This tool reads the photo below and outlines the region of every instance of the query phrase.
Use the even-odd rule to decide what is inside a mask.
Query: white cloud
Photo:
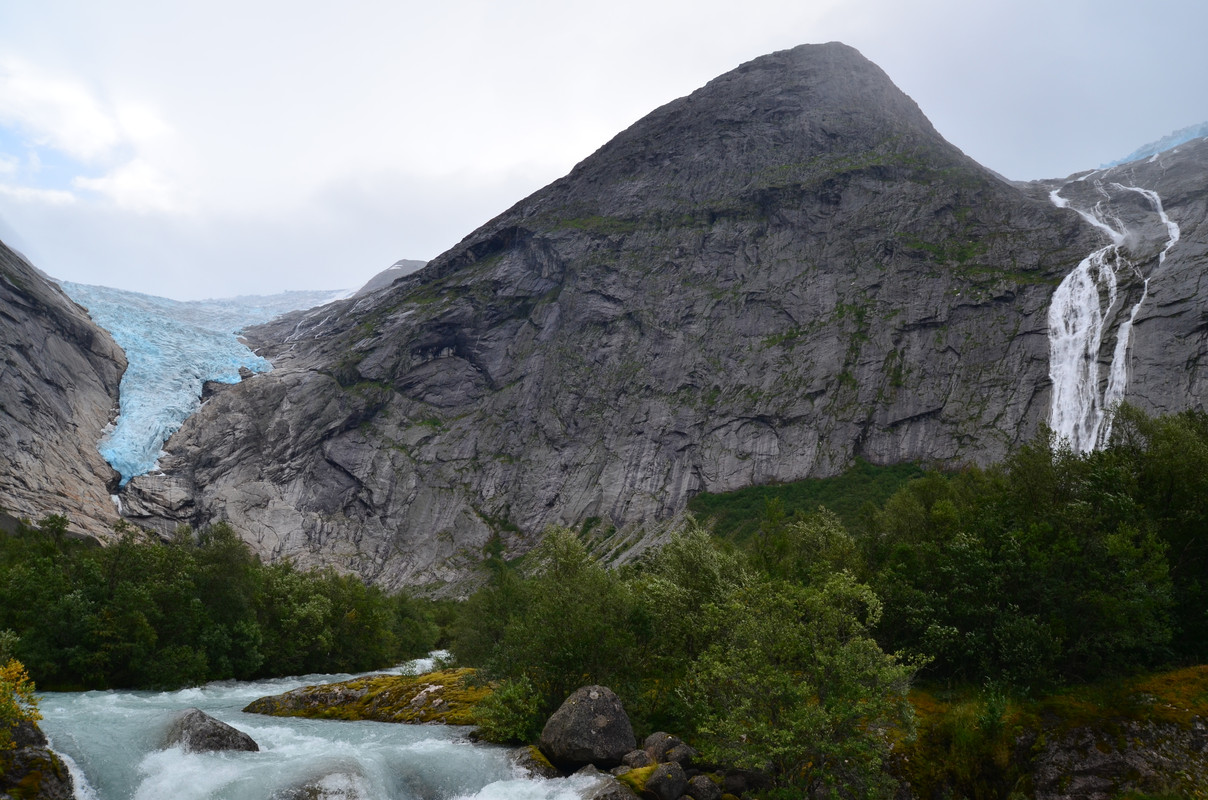
[[[35,145],[51,147],[81,161],[93,161],[107,157],[123,142],[122,131],[114,118],[80,82],[46,74],[30,63],[10,56],[0,57],[0,123],[19,128]]]
[[[134,159],[98,178],[77,177],[71,182],[75,188],[98,193],[106,197],[121,209],[137,213],[170,212],[181,208],[180,199],[170,180],[154,166],[141,159]]]
[[[17,186],[0,183],[0,196],[8,198],[23,203],[34,203],[52,206],[64,206],[71,205],[77,202],[76,196],[71,192],[63,190],[40,189],[23,186]]]

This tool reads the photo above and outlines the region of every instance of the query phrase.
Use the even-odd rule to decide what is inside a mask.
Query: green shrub
[[[534,742],[540,734],[545,720],[543,712],[543,698],[526,677],[503,680],[475,709],[474,718],[482,737],[487,741],[503,744],[514,743],[520,744]]]

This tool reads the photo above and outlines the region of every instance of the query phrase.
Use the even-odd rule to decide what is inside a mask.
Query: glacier
[[[198,301],[180,301],[124,290],[63,281],[59,284],[72,300],[87,309],[94,322],[109,332],[126,353],[128,366],[120,384],[120,414],[98,443],[98,450],[120,475],[122,487],[133,477],[156,470],[163,443],[200,407],[204,382],[239,383],[241,368],[256,373],[271,371],[271,364],[244,345],[237,336],[245,327],[267,321],[286,312],[314,307],[350,295],[348,291],[292,291],[266,296],[250,296]]]
[[[1176,131],[1158,140],[1142,146],[1123,158],[1103,165],[1099,169],[1106,169],[1146,158],[1151,158],[1163,152],[1198,138],[1208,137],[1208,122],[1203,122]]]

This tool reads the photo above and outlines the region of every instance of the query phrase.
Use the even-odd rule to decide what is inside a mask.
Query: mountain
[[[997,460],[1052,418],[1051,341],[1068,341],[1095,365],[1114,359],[1112,327],[1129,321],[1136,362],[1124,396],[1161,411],[1198,404],[1199,379],[1184,369],[1204,352],[1194,276],[1203,269],[1190,219],[1202,219],[1203,153],[1188,148],[1183,177],[1155,169],[1135,178],[1160,182],[1166,209],[1185,231],[1177,248],[1148,195],[1110,188],[1118,173],[1049,183],[1015,184],[972,161],[938,134],[915,104],[854,49],[834,43],[800,47],[758,58],[646,116],[557,181],[516,204],[418,271],[378,291],[252,329],[246,335],[275,366],[210,400],[166,445],[161,474],[136,477],[124,493],[128,514],[151,527],[227,519],[266,557],[337,566],[389,587],[457,581],[480,560],[483,544],[498,534],[512,555],[528,549],[548,524],[624,526],[668,518],[695,493],[834,474],[859,457],[879,464],[910,460],[949,465]],[[1126,270],[1113,285],[1132,301],[1124,313],[1102,285],[1079,293],[1107,235],[1090,196],[1105,185],[1130,215],[1099,259]],[[1056,378],[1086,403],[1078,425],[1098,426],[1110,370],[1071,369]],[[1049,302],[1064,284],[1071,315],[1099,325],[1063,324]],[[1171,336],[1185,349],[1162,351]]]
[[[376,274],[359,289],[355,293],[356,298],[379,290],[389,286],[396,280],[425,266],[425,261],[403,259],[396,262],[386,269]]]
[[[119,475],[99,455],[95,445],[117,412],[119,383],[128,362],[109,334],[100,328],[53,283],[18,254],[0,242],[0,340],[4,345],[4,359],[0,366],[0,448],[5,458],[0,473],[0,510],[36,521],[49,513],[67,516],[75,528],[98,537],[105,537],[119,518],[109,493],[116,490]]]

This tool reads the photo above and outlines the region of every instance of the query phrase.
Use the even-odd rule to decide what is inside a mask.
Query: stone
[[[662,760],[670,762],[676,762],[686,769],[692,765],[694,759],[699,755],[696,750],[683,742],[679,742],[666,750]]]
[[[687,779],[683,769],[680,765],[674,762],[659,764],[646,780],[645,791],[652,793],[660,800],[677,800],[684,792],[687,785]]]
[[[166,734],[164,748],[179,745],[187,752],[240,751],[258,752],[259,748],[256,742],[247,734],[207,714],[199,709],[193,708],[185,711],[176,717]]]
[[[547,778],[554,778],[559,777],[561,773],[553,766],[537,747],[529,745],[514,749],[508,756],[511,763],[527,772],[532,777]]]
[[[607,776],[590,787],[582,794],[583,800],[637,800],[638,796],[630,788],[611,776]]]
[[[637,749],[628,753],[623,757],[622,762],[625,766],[632,768],[639,768],[653,765],[657,762],[645,749]]]
[[[723,793],[722,788],[708,777],[704,775],[697,775],[688,779],[685,793],[696,800],[720,800]]]
[[[29,798],[36,800],[75,800],[74,782],[66,765],[58,755],[51,749],[45,736],[34,722],[22,721],[12,727],[13,749],[0,752],[0,797]]]
[[[636,748],[636,741],[631,724],[619,698],[605,686],[585,686],[572,693],[546,722],[540,737],[539,748],[557,766],[573,768],[589,764],[607,768],[620,764],[625,754]]]
[[[643,748],[653,763],[658,763],[666,761],[666,753],[674,747],[683,743],[681,739],[666,732],[659,731],[651,734],[643,741]]]

